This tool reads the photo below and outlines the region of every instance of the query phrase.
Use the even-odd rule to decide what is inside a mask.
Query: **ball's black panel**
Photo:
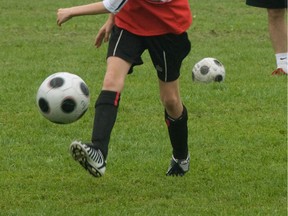
[[[217,75],[214,80],[215,82],[219,82],[223,81],[223,76],[221,75]]]
[[[48,102],[43,98],[40,98],[38,102],[38,105],[40,109],[43,113],[49,113],[50,110]]]
[[[202,75],[206,75],[209,71],[209,67],[205,65],[200,67],[200,72]]]
[[[65,122],[61,122],[49,120],[52,122],[56,124],[67,124]]]
[[[195,80],[195,76],[193,72],[192,73],[192,80],[194,81]]]
[[[214,63],[219,66],[223,66],[221,62],[216,59],[214,59]]]
[[[82,82],[81,81],[80,88],[81,90],[84,95],[88,97],[89,95],[89,90],[86,84]]]
[[[71,98],[66,98],[68,99],[64,99],[61,105],[61,108],[64,113],[69,113],[73,112],[76,107],[76,102]]]
[[[54,88],[58,88],[62,86],[63,86],[64,82],[64,79],[60,77],[56,77],[52,79],[51,80],[49,83],[50,87]]]

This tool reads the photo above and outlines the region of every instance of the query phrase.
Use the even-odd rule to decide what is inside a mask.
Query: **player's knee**
[[[162,103],[166,110],[174,110],[176,106],[177,108],[181,102],[180,98],[179,98],[175,96],[165,96],[167,97],[162,97],[161,99]]]
[[[121,92],[124,86],[124,80],[122,79],[116,78],[118,77],[109,76],[105,76],[103,83],[102,89],[104,90],[108,90],[112,91]]]

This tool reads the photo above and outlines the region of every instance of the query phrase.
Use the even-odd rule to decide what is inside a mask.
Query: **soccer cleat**
[[[279,75],[277,76],[283,75],[287,75],[287,74],[282,68],[278,68],[272,72],[272,75]]]
[[[86,169],[89,173],[95,177],[100,177],[104,175],[106,168],[106,162],[102,153],[99,149],[95,149],[91,144],[82,144],[81,142],[77,141],[73,141],[70,146],[70,152],[74,160],[79,162],[82,167]]]
[[[188,155],[187,159],[175,159],[173,155],[172,156],[172,157],[170,165],[166,174],[166,176],[182,176],[187,172],[188,172],[190,164],[190,155]]]

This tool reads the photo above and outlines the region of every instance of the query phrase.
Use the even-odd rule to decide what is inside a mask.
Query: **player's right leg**
[[[89,173],[96,177],[99,177],[103,175],[106,169],[106,163],[108,152],[108,146],[112,130],[117,117],[118,107],[120,100],[120,93],[124,86],[125,78],[131,66],[131,64],[117,57],[109,57],[107,60],[107,69],[103,83],[102,91],[101,91],[95,104],[95,112],[93,129],[92,134],[92,143],[88,144],[82,143],[78,141],[73,141],[70,147],[70,152],[74,160],[78,161]]]
[[[141,64],[142,61],[140,57],[144,49],[138,36],[136,36],[120,28],[114,27],[109,42],[109,46],[107,56],[107,67],[101,91],[95,104],[95,111],[91,142],[89,145],[77,142],[72,142],[70,149],[73,158],[77,161],[94,176],[98,177],[103,175],[105,171],[106,162],[108,154],[108,145],[110,140],[110,136],[116,120],[120,99],[120,95],[124,87],[125,78],[131,70],[133,65]]]

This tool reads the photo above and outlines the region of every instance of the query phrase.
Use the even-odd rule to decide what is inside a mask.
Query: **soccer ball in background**
[[[74,122],[82,117],[87,110],[90,100],[89,94],[89,90],[85,82],[77,75],[66,72],[58,72],[47,77],[42,83],[38,90],[36,99],[39,110],[42,115],[49,120],[54,123],[61,124],[66,124]]]
[[[224,81],[225,77],[225,69],[223,65],[220,61],[215,58],[208,57],[201,60],[195,64],[192,70],[192,77],[193,81],[203,82],[205,83],[216,82],[220,82]]]

